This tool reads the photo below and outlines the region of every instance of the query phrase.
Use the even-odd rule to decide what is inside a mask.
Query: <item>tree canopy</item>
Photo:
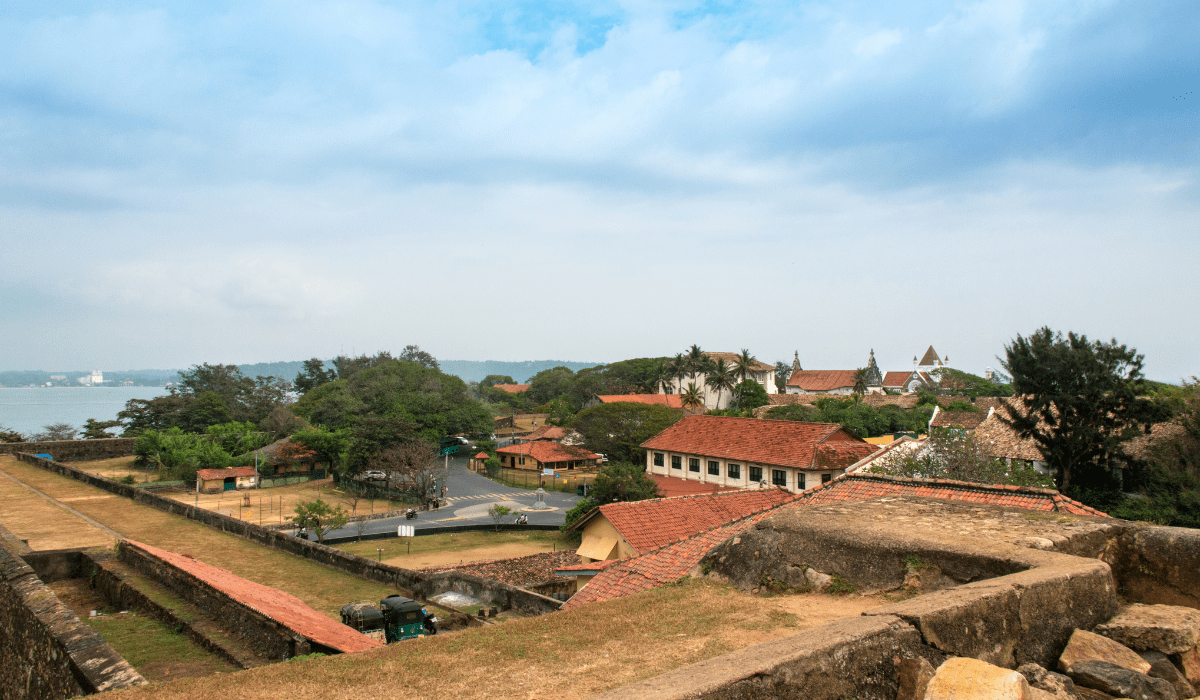
[[[1006,484],[1054,488],[1053,480],[1038,472],[1021,460],[1014,460],[1010,465],[1006,460],[991,456],[970,431],[952,428],[934,428],[922,447],[915,453],[873,465],[870,471],[897,476],[948,479],[987,484]]]
[[[614,462],[644,463],[645,452],[639,445],[681,419],[683,412],[666,406],[626,402],[617,402],[599,405],[582,410],[575,416],[572,427],[584,436],[587,448],[606,455]]]
[[[657,485],[646,472],[644,464],[620,462],[611,462],[603,466],[589,490],[586,498],[579,502],[565,514],[564,530],[593,508],[606,503],[643,500],[660,497]]]
[[[205,363],[180,372],[180,383],[169,387],[167,395],[148,400],[131,399],[117,416],[124,424],[124,436],[135,436],[147,430],[162,430],[177,428],[194,433],[204,433],[209,426],[234,421],[259,423],[269,417],[275,410],[291,403],[291,383],[274,376],[260,376],[254,379],[244,376],[236,365],[210,365]]]
[[[861,437],[874,437],[902,432],[924,433],[932,416],[933,408],[922,406],[911,409],[905,409],[892,405],[884,405],[877,408],[848,399],[831,397],[817,400],[815,405],[796,404],[784,406],[777,406],[767,410],[764,417],[772,419],[780,419],[810,422],[839,423]]]
[[[1023,398],[1023,407],[1007,404],[1000,417],[1022,436],[1034,440],[1052,471],[1060,490],[1087,502],[1087,491],[1120,491],[1119,468],[1114,462],[1121,444],[1164,417],[1162,407],[1143,395],[1142,355],[1113,339],[1108,342],[1091,341],[1084,335],[1057,333],[1045,326],[1027,337],[1019,335],[1005,348],[1004,368],[1012,375],[1014,392]]]

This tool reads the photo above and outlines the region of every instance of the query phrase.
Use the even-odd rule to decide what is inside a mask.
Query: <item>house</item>
[[[575,577],[578,590],[607,565],[606,561],[635,556],[753,514],[767,510],[796,498],[794,494],[776,488],[752,491],[739,491],[606,504],[594,508],[573,524],[569,529],[581,533],[582,541],[577,551],[583,563],[556,570],[556,575]]]
[[[548,425],[543,425],[527,435],[518,437],[515,442],[531,442],[539,440],[545,440],[573,446],[582,445],[585,437],[576,430]]]
[[[943,410],[940,405],[935,407],[928,426],[930,430],[934,428],[955,428],[969,430],[974,430],[993,414],[996,409],[992,408],[985,412],[980,410],[972,411],[953,411]]]
[[[850,395],[854,393],[855,378],[858,370],[810,370],[794,369],[785,387],[785,393],[792,394]],[[863,368],[865,393],[874,394],[883,393],[884,381],[871,349],[867,366]]]
[[[647,450],[647,473],[654,475],[746,489],[777,487],[798,493],[817,484],[827,482],[839,475],[848,467],[878,449],[838,424],[710,416],[687,416],[640,445]]]
[[[990,408],[987,417],[975,428],[974,433],[977,442],[992,456],[1001,458],[1010,464],[1015,461],[1023,462],[1043,474],[1050,474],[1048,464],[1033,438],[1025,438],[1018,436],[1017,432],[1002,419],[1001,411]],[[1023,410],[1023,402],[1017,399],[1016,406],[1019,410]]]
[[[681,378],[676,377],[662,383],[663,394],[676,395],[686,392],[688,385],[694,383],[702,393],[705,410],[714,410],[728,408],[732,399],[732,392],[727,390],[718,391],[707,384],[707,375],[701,372]],[[754,359],[750,372],[745,379],[760,383],[768,395],[778,393],[774,378],[774,366]],[[703,355],[712,362],[723,360],[726,366],[736,374],[736,363],[741,354],[729,352],[704,352]],[[741,376],[736,376],[734,384],[741,382]]]
[[[290,438],[283,438],[257,450],[260,463],[274,465],[274,474],[281,475],[310,473],[316,471],[316,457],[293,457],[285,464],[279,464],[279,452],[282,447],[291,443]]]
[[[253,488],[257,485],[257,473],[254,467],[235,467],[222,469],[202,469],[197,471],[198,491],[205,493],[215,493],[219,492]]]
[[[938,372],[948,366],[948,356],[940,359],[936,351],[930,345],[920,360],[914,355],[913,360],[914,368],[910,371],[889,371],[884,375],[882,384],[884,389],[890,391],[899,391],[905,394],[917,393],[923,385],[934,384],[937,380]]]
[[[1046,513],[1056,513],[1107,518],[1106,514],[1066,497],[1051,489],[999,485],[995,486],[946,480],[926,480],[852,472],[769,509],[761,511],[628,558],[587,563],[565,568],[581,570],[591,567],[584,583],[561,609],[567,610],[592,602],[608,600],[659,587],[689,575],[701,575],[701,562],[716,546],[749,530],[772,514],[809,505],[862,501],[880,498],[909,497],[953,501]],[[556,574],[569,575],[561,568]]]
[[[536,440],[536,441],[499,448],[497,454],[503,467],[516,469],[541,470],[547,469],[562,470],[596,467],[601,463],[601,456],[579,447],[561,444],[550,440]]]

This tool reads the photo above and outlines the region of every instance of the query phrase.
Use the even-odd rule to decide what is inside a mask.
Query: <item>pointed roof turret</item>
[[[794,354],[794,358],[791,369],[793,373],[802,370],[800,362],[798,358],[798,349]]]
[[[918,364],[919,367],[936,367],[940,365],[941,361],[937,352],[936,352],[931,345],[922,357]]]

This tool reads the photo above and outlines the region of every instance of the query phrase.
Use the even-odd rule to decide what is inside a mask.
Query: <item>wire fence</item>
[[[544,475],[539,471],[504,468],[500,468],[495,475],[489,475],[486,467],[480,467],[475,470],[481,474],[496,482],[510,487],[534,490],[540,487],[547,491],[552,491],[570,493],[577,493],[579,488],[585,484],[590,486],[595,478],[596,474],[566,474]]]

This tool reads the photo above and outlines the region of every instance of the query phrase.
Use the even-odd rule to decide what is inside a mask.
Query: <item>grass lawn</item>
[[[0,455],[0,468],[132,539],[175,552],[189,554],[202,561],[228,570],[242,577],[295,595],[315,610],[340,621],[340,606],[355,600],[377,600],[395,592],[391,589],[243,539],[117,496],[59,475],[41,470],[10,457]],[[7,520],[11,517],[6,510],[3,518]]]
[[[528,555],[543,552],[574,550],[579,546],[576,538],[557,531],[532,531],[521,533],[503,531],[499,533],[489,532],[464,532],[339,544],[336,548],[368,558],[379,559],[390,564],[407,568],[420,568]],[[383,549],[381,554],[377,548]]]
[[[816,594],[763,598],[744,595],[731,587],[700,580],[687,581],[615,600],[533,618],[513,619],[497,625],[396,644],[381,650],[273,665],[231,676],[216,676],[201,680],[185,679],[112,693],[112,699],[153,698],[235,697],[250,700],[277,698],[318,697],[329,700],[440,698],[471,700],[503,698],[584,698],[723,653],[798,632],[835,619],[857,615],[882,601],[855,595],[839,597]]]

